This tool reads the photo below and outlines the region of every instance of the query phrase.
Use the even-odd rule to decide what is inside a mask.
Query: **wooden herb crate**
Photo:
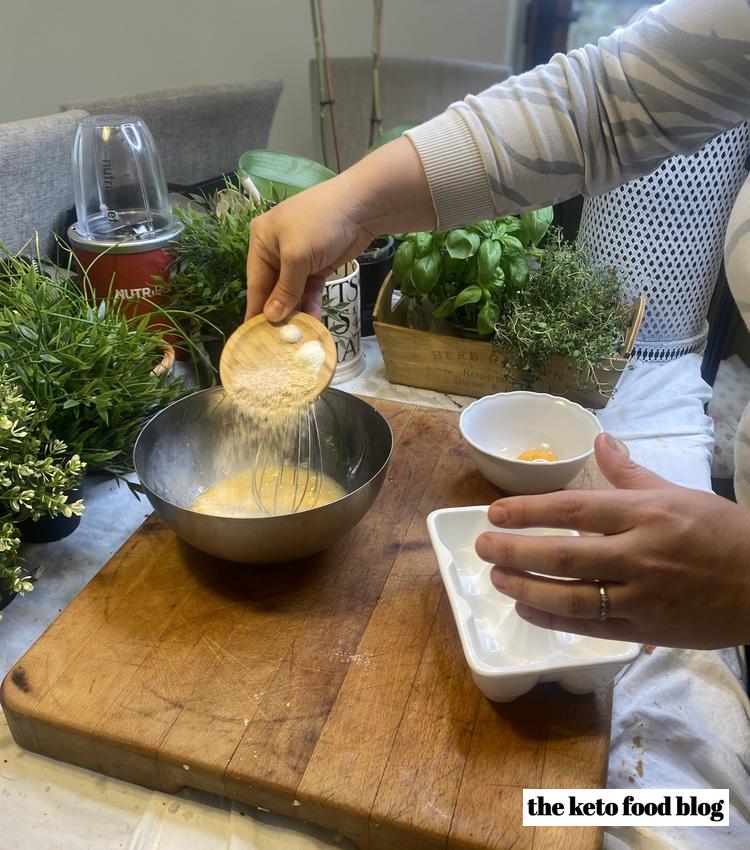
[[[507,373],[504,352],[488,340],[471,338],[447,331],[436,332],[411,328],[407,321],[407,299],[403,297],[393,304],[394,281],[390,273],[381,289],[375,306],[373,326],[382,352],[388,379],[392,382],[447,393],[476,397],[514,389],[518,385]],[[591,408],[604,407],[629,359],[643,316],[645,301],[641,296],[631,306],[628,328],[621,350],[597,369],[598,386],[592,381],[585,389],[580,389],[576,366],[571,360],[562,357],[553,359],[549,371],[532,389],[563,396]]]

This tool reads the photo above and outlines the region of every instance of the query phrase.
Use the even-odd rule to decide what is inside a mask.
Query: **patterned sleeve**
[[[727,278],[735,301],[745,323],[750,329],[750,177],[738,195],[728,225],[725,244],[725,266]],[[750,403],[740,423],[735,444],[735,492],[738,503],[750,508]]]
[[[707,140],[750,117],[750,0],[668,0],[645,14],[637,23],[570,54],[555,56],[549,63],[450,106],[443,114],[407,132],[424,164],[440,230],[482,219],[539,207],[580,194],[598,194],[652,170],[675,153],[691,154]]]

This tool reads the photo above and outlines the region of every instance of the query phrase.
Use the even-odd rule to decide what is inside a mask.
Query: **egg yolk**
[[[525,451],[518,455],[518,459],[525,461],[535,461],[540,460],[548,462],[553,462],[558,460],[558,457],[552,452],[546,449],[533,448]]]

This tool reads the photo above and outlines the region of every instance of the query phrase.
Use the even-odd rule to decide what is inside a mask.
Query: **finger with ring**
[[[597,579],[601,577],[603,563],[608,565],[620,563],[613,551],[618,542],[612,537],[548,535],[536,536],[503,532],[485,532],[476,539],[476,551],[480,558],[487,562],[520,570],[526,570],[568,578]],[[619,567],[608,567],[608,577],[618,581],[622,576]]]
[[[606,619],[610,612],[612,590],[618,591],[618,584],[608,582],[607,587],[596,581],[563,580],[529,573],[504,566],[494,566],[491,575],[492,584],[504,594],[530,607],[565,618],[599,620]]]

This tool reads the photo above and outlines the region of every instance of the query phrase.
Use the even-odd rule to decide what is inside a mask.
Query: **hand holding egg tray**
[[[475,683],[489,699],[503,702],[516,699],[540,682],[556,682],[572,693],[587,693],[609,683],[622,668],[639,656],[640,645],[542,629],[521,619],[515,611],[515,601],[494,588],[490,576],[492,565],[481,560],[475,550],[476,539],[485,532],[543,536],[578,536],[578,531],[537,528],[506,530],[490,524],[486,506],[438,510],[427,516],[428,529],[465,654]],[[535,494],[563,488],[579,474],[593,453],[595,438],[602,430],[595,416],[573,402],[549,395],[529,392],[515,392],[484,397],[469,405],[461,414],[460,429],[481,474],[507,493]],[[520,454],[529,451],[543,455],[529,460],[518,459]],[[559,460],[546,461],[547,453],[553,453]]]

